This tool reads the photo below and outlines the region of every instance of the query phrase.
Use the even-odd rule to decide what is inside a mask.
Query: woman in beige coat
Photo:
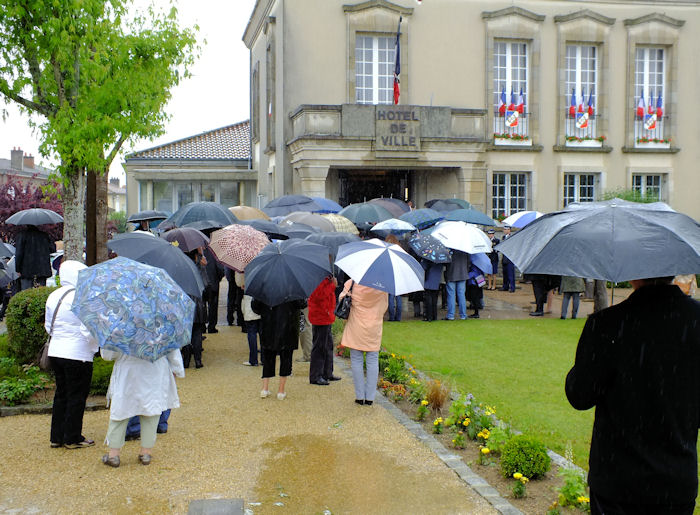
[[[388,293],[357,284],[349,279],[345,284],[339,298],[350,295],[352,299],[350,314],[342,338],[342,345],[350,349],[351,355],[351,366],[356,396],[356,403],[362,405],[372,405],[375,396],[378,377],[378,354],[381,345],[383,318],[388,306]],[[365,353],[366,355],[366,378],[364,369]]]

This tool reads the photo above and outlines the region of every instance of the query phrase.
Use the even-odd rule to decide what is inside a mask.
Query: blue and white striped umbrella
[[[518,228],[522,228],[543,215],[543,213],[536,211],[522,211],[513,214],[506,218],[502,221],[502,225],[508,225],[512,227]]]
[[[393,234],[398,236],[418,230],[417,228],[411,224],[402,220],[396,218],[392,218],[378,223],[370,229],[370,231],[380,236],[385,237],[390,234]]]
[[[348,243],[340,246],[335,264],[357,283],[369,287],[395,295],[400,295],[424,289],[424,271],[420,264],[410,255],[397,245],[387,243],[378,239],[371,239],[364,241]]]

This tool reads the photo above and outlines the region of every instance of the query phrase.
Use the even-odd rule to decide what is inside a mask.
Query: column
[[[325,165],[307,165],[297,168],[300,182],[300,194],[312,197],[326,197],[326,181],[329,169],[329,166]]]
[[[485,162],[479,161],[478,162],[470,163],[456,170],[456,174],[458,182],[458,197],[468,201],[476,209],[485,213],[487,198],[487,193],[486,189],[487,181],[487,170]]]

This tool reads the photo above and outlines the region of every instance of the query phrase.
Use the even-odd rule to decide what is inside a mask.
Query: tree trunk
[[[85,238],[86,242],[85,249],[85,261],[86,265],[91,266],[97,263],[96,256],[96,235],[97,231],[96,194],[97,187],[96,185],[98,178],[96,172],[88,169],[86,179],[86,198],[85,221]]]
[[[64,211],[64,259],[84,262],[83,256],[84,238],[84,179],[82,170],[76,168],[69,171],[63,190],[62,196]]]
[[[602,280],[594,280],[594,313],[599,311],[608,307],[608,302],[606,285],[606,281]]]
[[[107,225],[109,212],[108,201],[108,174],[106,169],[102,174],[96,176],[96,262],[99,263],[107,260],[108,256],[107,241]]]

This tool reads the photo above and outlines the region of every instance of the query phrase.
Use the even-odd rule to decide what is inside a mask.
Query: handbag
[[[475,276],[475,281],[478,287],[483,287],[486,283],[486,281],[483,275],[482,274],[478,274],[480,275]]]
[[[68,288],[60,298],[56,307],[54,311],[51,323],[50,328],[46,341],[43,346],[39,354],[38,361],[38,365],[41,370],[46,371],[51,370],[51,366],[50,359],[48,355],[50,344],[51,337],[56,317],[59,310],[61,304],[66,295],[71,292],[75,290],[75,288]]]
[[[352,299],[350,295],[348,295],[352,293],[352,289],[354,285],[354,281],[350,286],[349,294],[342,298],[338,303],[335,309],[334,313],[337,318],[346,319],[349,317],[351,306]]]

